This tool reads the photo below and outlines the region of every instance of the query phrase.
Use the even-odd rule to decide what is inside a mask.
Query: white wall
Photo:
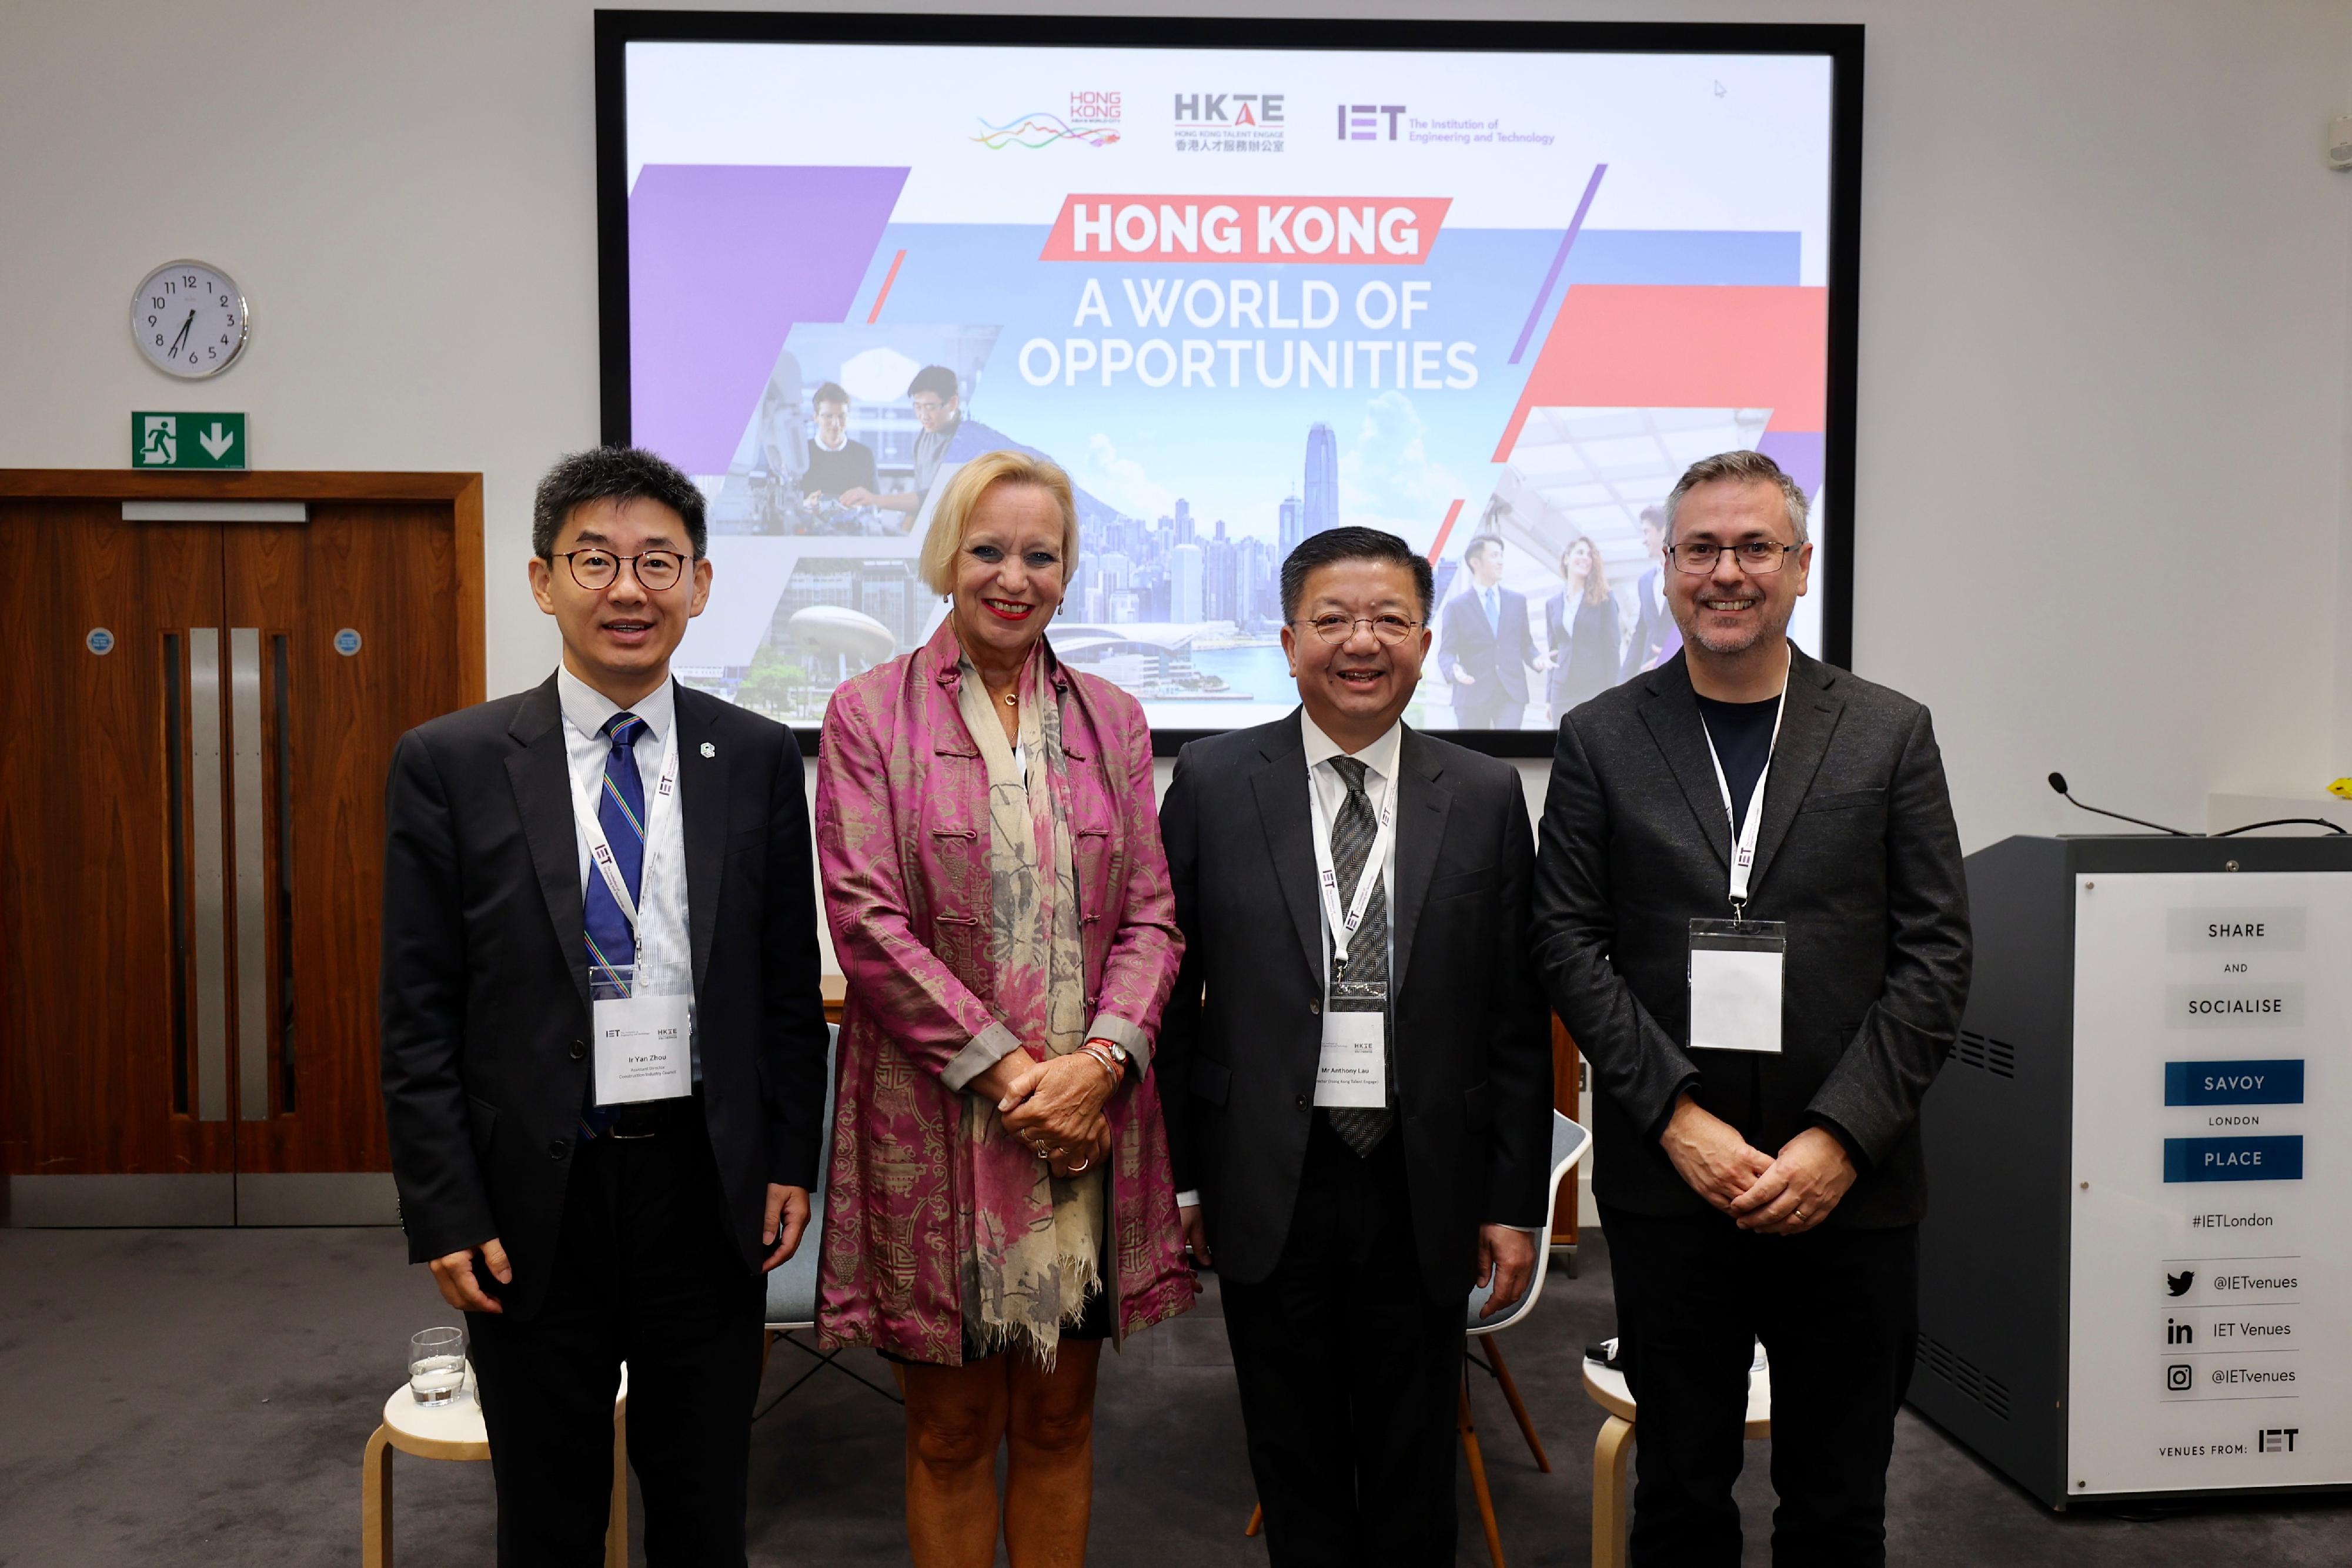
[[[2325,121],[2352,109],[2352,8],[2328,0],[1974,0],[1413,4],[1411,0],[1292,0],[1297,14],[1860,21],[1869,24],[1863,254],[1856,667],[1934,706],[1968,845],[2074,824],[2039,780],[2059,766],[2084,790],[2149,816],[2202,821],[2209,793],[2306,796],[2352,766],[2352,181],[2323,167]],[[131,408],[198,405],[247,410],[261,466],[481,470],[487,477],[490,687],[516,689],[549,667],[554,642],[521,590],[530,485],[552,455],[597,438],[591,1],[224,0],[196,9],[149,0],[81,0],[0,10],[1,466],[121,466]],[[142,365],[124,339],[124,301],[149,265],[187,254],[223,263],[249,290],[256,325],[247,360],[212,385],[182,390]],[[1213,0],[1136,9],[1260,15],[1261,5]]]

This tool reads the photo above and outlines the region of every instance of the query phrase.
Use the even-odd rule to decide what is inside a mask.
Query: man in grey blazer
[[[1633,1545],[1635,1563],[1737,1564],[1741,1528],[1730,1488],[1742,1465],[1742,1413],[1753,1335],[1771,1355],[1776,1563],[1883,1564],[1885,1476],[1916,1338],[1916,1230],[1927,1201],[1917,1111],[1956,1035],[1969,980],[1970,947],[1960,852],[1929,716],[1918,703],[1811,659],[1788,643],[1785,627],[1811,569],[1803,496],[1769,458],[1744,450],[1703,460],[1685,473],[1667,501],[1667,596],[1684,639],[1680,655],[1573,710],[1560,727],[1542,829],[1533,918],[1537,964],[1552,1003],[1595,1070],[1595,1192],[1612,1259],[1625,1369],[1642,1412]]]

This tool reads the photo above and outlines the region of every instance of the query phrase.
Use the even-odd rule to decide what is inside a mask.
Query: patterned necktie
[[[1379,827],[1364,787],[1368,765],[1355,758],[1339,757],[1330,762],[1347,787],[1346,800],[1331,831],[1331,852],[1343,907],[1351,907],[1361,877],[1382,878],[1382,868],[1366,863]],[[1386,982],[1389,977],[1389,925],[1384,880],[1376,880],[1360,920],[1346,948],[1344,970],[1348,982]],[[1358,1156],[1369,1155],[1391,1128],[1394,1117],[1390,1108],[1332,1107],[1326,1111],[1334,1130]],[[1329,1004],[1335,1011],[1387,1011],[1387,1001],[1340,998],[1335,994]],[[1383,1047],[1390,1103],[1395,1099],[1392,1028],[1384,1020]],[[1332,932],[1335,976],[1339,970],[1338,946],[1341,932]]]
[[[602,728],[611,741],[599,793],[598,818],[622,880],[635,904],[642,907],[642,872],[646,844],[644,785],[632,747],[646,730],[643,720],[625,711],[610,717]],[[636,951],[635,933],[601,873],[592,866],[587,883],[583,920],[592,988],[601,987],[607,997],[628,994]],[[583,1133],[592,1138],[609,1128],[612,1115],[595,1105],[593,1072],[590,1073]]]

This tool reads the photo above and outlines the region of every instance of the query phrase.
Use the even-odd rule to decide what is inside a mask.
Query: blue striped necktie
[[[634,903],[642,910],[642,873],[646,845],[644,783],[632,747],[646,731],[643,719],[624,711],[614,715],[601,727],[610,740],[599,796],[598,817],[620,875]],[[613,982],[630,980],[636,954],[635,933],[600,872],[591,866],[584,904],[584,934],[593,989],[602,984],[607,996],[630,994],[627,984],[615,990]],[[611,1116],[596,1106],[593,1069],[587,1087],[583,1132],[592,1138],[610,1127]]]

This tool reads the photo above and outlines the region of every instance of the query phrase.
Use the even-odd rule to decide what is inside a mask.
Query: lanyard
[[[1318,887],[1328,928],[1339,947],[1343,972],[1349,944],[1369,904],[1370,896],[1378,881],[1384,876],[1389,848],[1393,839],[1395,780],[1393,773],[1384,781],[1383,792],[1375,808],[1380,827],[1360,873],[1351,907],[1342,910],[1339,901],[1337,877],[1330,853],[1330,829],[1320,791],[1310,776],[1310,796],[1314,806],[1316,831],[1312,835],[1317,864]]]
[[[1741,918],[1748,897],[1749,879],[1760,830],[1766,785],[1769,779],[1770,759],[1785,710],[1787,678],[1784,673],[1783,689],[1776,705],[1774,725],[1764,767],[1759,771],[1744,821],[1733,842],[1728,883],[1728,896],[1736,921]],[[1710,756],[1727,820],[1732,817],[1732,802],[1726,775],[1709,732],[1706,737]]]
[[[599,872],[638,944],[638,962],[644,962],[643,939],[638,910],[616,863],[601,820],[600,809],[605,774],[600,767],[589,793],[575,800],[575,818],[588,848],[592,865]],[[661,839],[654,824],[661,820],[665,805],[675,810],[677,798],[676,789],[678,758],[677,716],[673,714],[656,786],[646,810],[645,854],[641,861],[641,883],[650,884],[655,851]]]

